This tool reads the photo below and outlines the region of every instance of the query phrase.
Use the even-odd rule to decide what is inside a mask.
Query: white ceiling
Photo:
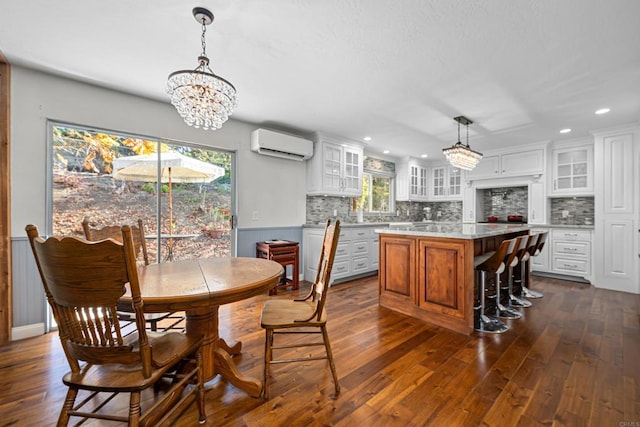
[[[442,158],[441,149],[457,141],[455,116],[464,115],[475,122],[469,127],[471,147],[477,150],[587,136],[590,130],[640,122],[640,0],[212,0],[197,2],[174,0],[135,1],[73,0],[3,0],[0,6],[0,49],[9,62],[168,102],[164,90],[168,74],[179,69],[195,68],[200,50],[200,28],[190,12],[194,6],[208,7],[216,19],[207,29],[207,51],[214,72],[232,82],[238,90],[239,106],[232,118],[268,127],[300,132],[323,131],[361,141],[364,136],[372,136],[368,151],[379,152],[388,148],[394,156],[429,154],[432,159]],[[611,113],[597,117],[593,111],[602,107],[611,107]],[[573,128],[571,134],[559,135],[560,128]]]

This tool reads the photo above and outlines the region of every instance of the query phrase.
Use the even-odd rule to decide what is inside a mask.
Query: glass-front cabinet
[[[458,200],[462,199],[462,171],[458,168],[450,166],[439,166],[431,168],[431,199],[447,199]]]
[[[408,157],[396,164],[396,200],[401,201],[427,201],[429,194],[428,190],[429,172],[429,168],[419,160],[414,158]]]
[[[427,180],[428,172],[426,168],[420,166],[414,165],[410,165],[410,196],[414,198],[427,198]]]
[[[342,150],[340,146],[331,144],[324,144],[322,148],[322,154],[324,161],[323,173],[322,180],[323,188],[328,191],[340,191],[342,186]]]
[[[593,195],[593,146],[589,145],[553,150],[553,186],[551,190],[553,195]]]
[[[363,156],[362,149],[346,147],[342,147],[343,173],[343,191],[347,193],[354,193],[360,196],[361,192],[362,173],[363,165]]]
[[[363,162],[363,147],[357,144],[338,137],[317,134],[314,148],[315,154],[308,162],[307,173],[307,194],[334,195],[356,197],[361,196],[362,188]]]

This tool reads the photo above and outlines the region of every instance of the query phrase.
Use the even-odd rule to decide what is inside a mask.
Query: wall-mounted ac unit
[[[301,161],[311,158],[313,154],[313,142],[303,138],[277,132],[265,129],[257,129],[251,133],[251,150],[261,154]]]

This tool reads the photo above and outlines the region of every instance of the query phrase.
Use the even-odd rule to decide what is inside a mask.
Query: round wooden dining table
[[[226,257],[188,260],[155,264],[139,267],[138,273],[145,312],[185,311],[186,315],[186,325],[187,333],[200,333],[204,335],[202,350],[205,381],[209,381],[219,374],[235,386],[247,392],[250,396],[259,397],[262,391],[263,381],[246,377],[238,371],[230,356],[240,354],[242,342],[230,345],[219,336],[218,317],[219,306],[249,298],[267,292],[277,285],[284,271],[282,266],[277,262],[258,258]],[[127,294],[122,299],[127,302]]]

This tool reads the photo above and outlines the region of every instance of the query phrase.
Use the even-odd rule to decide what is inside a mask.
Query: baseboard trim
[[[591,284],[591,282],[585,278],[576,276],[567,275],[556,273],[537,271],[532,271],[531,274],[534,275],[551,278],[564,280],[577,282],[582,283]]]
[[[17,327],[12,328],[12,341],[16,341],[37,336],[44,335],[45,331],[45,325],[43,322],[34,324]]]

